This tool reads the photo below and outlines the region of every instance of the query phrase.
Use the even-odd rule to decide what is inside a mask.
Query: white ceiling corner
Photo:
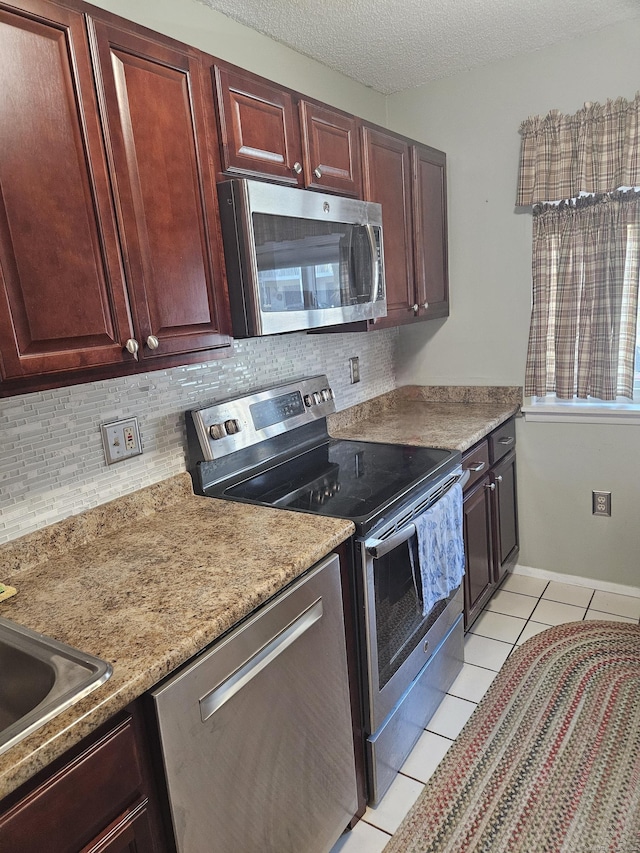
[[[609,25],[640,17],[640,0],[346,0],[199,0],[206,5],[384,94],[390,94],[472,69],[491,62],[540,49],[559,42],[593,33]]]

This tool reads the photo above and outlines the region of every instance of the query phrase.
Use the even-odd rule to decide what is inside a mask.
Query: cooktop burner
[[[379,514],[392,502],[396,502],[417,485],[425,482],[451,461],[453,455],[450,451],[419,447],[333,439],[327,442],[263,472],[249,477],[220,491],[219,496],[266,505],[299,510],[349,519],[362,525]]]

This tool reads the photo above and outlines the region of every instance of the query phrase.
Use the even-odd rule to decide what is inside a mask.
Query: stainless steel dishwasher
[[[356,811],[356,781],[338,556],[332,555],[152,692],[156,708],[174,830],[178,853],[325,853],[330,850]]]

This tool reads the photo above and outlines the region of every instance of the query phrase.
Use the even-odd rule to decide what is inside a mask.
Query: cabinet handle
[[[136,356],[139,350],[139,346],[138,342],[133,338],[131,338],[126,341],[125,346],[126,350],[131,354]]]
[[[504,436],[506,437],[501,437],[498,441],[500,444],[505,445],[509,445],[513,443],[515,439],[514,436]]]
[[[467,470],[474,472],[478,472],[484,469],[486,463],[484,461],[480,461],[474,465],[470,465]]]
[[[320,168],[318,167],[317,166],[314,170],[314,176],[318,179],[320,179],[322,176],[322,172]]]
[[[487,483],[485,484],[485,488],[489,489],[493,492],[496,488],[496,484],[492,482],[493,483]]]
[[[153,335],[149,335],[147,339],[147,344],[148,348],[152,350],[156,350],[159,346],[159,341],[157,337]]]
[[[293,165],[292,169],[295,174],[298,175],[303,171],[303,167],[302,167],[301,163],[296,161]]]

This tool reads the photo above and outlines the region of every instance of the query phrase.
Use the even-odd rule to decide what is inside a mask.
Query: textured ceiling
[[[206,5],[382,93],[389,94],[471,69],[484,64],[534,50],[599,30],[606,26],[640,16],[640,0],[199,0]]]

